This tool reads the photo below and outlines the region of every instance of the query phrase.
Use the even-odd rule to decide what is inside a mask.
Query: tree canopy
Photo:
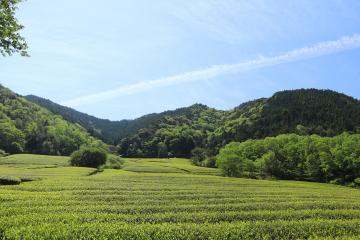
[[[102,165],[106,163],[107,157],[107,153],[103,149],[92,147],[81,147],[80,149],[72,153],[70,162],[72,166],[89,167],[97,168]]]
[[[24,27],[19,24],[17,19],[15,17],[15,12],[17,9],[17,4],[22,0],[0,0],[0,52],[3,56],[10,55],[17,52],[24,56],[29,56],[26,50],[28,46],[27,45],[24,38],[20,35],[19,31]]]
[[[206,140],[209,134],[216,129],[220,122],[224,113],[223,111],[219,111],[200,104],[196,104],[190,107],[175,110],[172,115],[166,115],[153,124],[145,128],[141,129],[135,134],[121,140],[119,146],[119,153],[124,156],[133,157],[190,157],[193,149],[198,148],[206,147]]]
[[[217,164],[226,176],[245,177],[254,177],[258,178],[267,177],[274,177],[280,179],[306,180],[322,182],[334,182],[343,184],[350,183],[357,184],[356,182],[360,175],[360,134],[353,134],[344,133],[334,137],[321,137],[317,135],[307,136],[303,136],[292,134],[280,135],[276,137],[270,137],[259,140],[248,140],[244,142],[232,142],[221,149],[217,157]]]

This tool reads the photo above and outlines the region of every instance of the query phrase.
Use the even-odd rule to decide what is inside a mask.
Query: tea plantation
[[[0,159],[0,178],[17,178],[22,183],[15,185],[0,185],[0,239],[235,239],[360,239],[360,190],[336,185],[291,181],[257,180],[221,177],[218,170],[193,166],[187,159],[127,159],[122,170],[106,170],[97,174],[93,168],[69,167],[67,157],[54,157],[34,155],[14,155]]]

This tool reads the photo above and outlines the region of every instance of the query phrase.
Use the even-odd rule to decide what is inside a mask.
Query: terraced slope
[[[87,176],[94,169],[66,167],[66,161],[61,164],[47,164],[46,159],[40,160],[35,156],[16,155],[9,158],[0,159],[0,174],[33,174],[43,180],[23,183],[16,186],[0,186],[0,239],[309,239],[360,239],[360,190],[326,184],[310,183],[290,181],[273,181],[227,178],[211,175],[215,172],[204,173],[197,167],[192,166],[184,159],[157,160],[153,159],[128,159],[123,170],[106,170],[102,173]],[[179,172],[168,172],[177,168]],[[52,158],[51,163],[60,161]],[[31,168],[31,161],[37,169]],[[28,164],[23,163],[29,158]]]

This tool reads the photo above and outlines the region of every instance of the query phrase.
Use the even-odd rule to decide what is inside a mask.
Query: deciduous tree
[[[26,50],[28,46],[27,45],[24,38],[20,35],[19,31],[24,28],[18,21],[15,17],[15,13],[18,3],[22,0],[0,0],[0,52],[3,56],[10,55],[17,52],[24,56],[29,56]]]

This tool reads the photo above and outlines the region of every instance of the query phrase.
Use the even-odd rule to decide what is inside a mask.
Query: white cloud
[[[262,57],[235,64],[214,65],[208,68],[192,71],[171,76],[153,80],[139,82],[133,84],[125,85],[115,89],[101,92],[68,100],[61,103],[61,104],[74,107],[107,100],[122,96],[129,95],[146,91],[149,91],[155,88],[169,86],[186,82],[206,80],[229,74],[233,74],[260,68],[306,59],[332,54],[343,51],[360,47],[360,34],[355,34],[351,36],[345,36],[337,40],[320,42],[312,46],[292,50],[280,55],[269,57]]]

